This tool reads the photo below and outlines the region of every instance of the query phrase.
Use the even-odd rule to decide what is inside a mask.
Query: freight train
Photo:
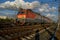
[[[47,23],[51,23],[51,20],[48,18],[44,16],[42,16],[38,13],[34,12],[30,9],[23,9],[21,7],[17,14],[17,17],[16,22],[20,24],[21,25],[31,25],[36,24]]]

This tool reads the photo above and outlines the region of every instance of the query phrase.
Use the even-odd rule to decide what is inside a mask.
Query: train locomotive
[[[20,24],[21,25],[30,25],[37,24],[46,23],[50,23],[52,21],[50,19],[44,16],[42,16],[38,13],[34,12],[30,9],[23,9],[21,7],[17,14],[17,17],[16,22]]]

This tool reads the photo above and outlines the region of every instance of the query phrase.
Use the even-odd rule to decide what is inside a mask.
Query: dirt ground
[[[59,40],[60,40],[60,28],[58,31],[57,29],[56,35],[58,39]]]

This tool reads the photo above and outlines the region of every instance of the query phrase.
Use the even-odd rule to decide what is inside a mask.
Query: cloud
[[[57,15],[48,13],[46,16],[47,17],[55,21],[57,21],[58,20],[58,16]]]
[[[56,11],[56,7],[53,7],[51,8],[48,9],[53,12]]]
[[[49,13],[45,16],[50,17],[55,17],[55,15]]]
[[[57,15],[48,13],[46,16],[47,17],[51,18],[52,19],[56,19],[58,16]]]
[[[3,8],[15,9],[22,7],[24,9],[32,9],[38,7],[39,7],[40,3],[37,1],[32,2],[30,3],[31,2],[26,2],[22,0],[16,0],[12,2],[8,1],[4,2],[6,3],[2,3],[1,2],[0,7]]]
[[[40,4],[40,2],[36,0],[37,1],[30,2],[26,2],[23,0],[16,0],[12,2],[8,1],[5,2],[0,4],[0,8],[13,9],[19,9],[20,7],[24,9],[32,9],[39,8],[37,9],[41,12],[46,12],[55,11],[56,9],[56,7],[52,7],[50,8],[49,4],[45,3],[47,4]]]
[[[56,7],[52,6],[51,8],[48,4],[45,4],[41,5],[41,7],[39,9],[40,12],[52,12],[56,11]]]

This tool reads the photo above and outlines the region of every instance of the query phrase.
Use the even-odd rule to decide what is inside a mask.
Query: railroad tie
[[[8,35],[3,36],[7,39],[11,39],[12,37]]]
[[[30,37],[26,36],[24,37],[27,39],[32,39]]]
[[[25,39],[28,40],[34,37],[36,35],[34,34],[28,36],[24,36]]]
[[[0,36],[0,40],[7,40],[5,38]]]
[[[21,40],[28,40],[25,38],[21,38]]]
[[[35,37],[33,35],[29,35],[30,39],[31,38]]]

